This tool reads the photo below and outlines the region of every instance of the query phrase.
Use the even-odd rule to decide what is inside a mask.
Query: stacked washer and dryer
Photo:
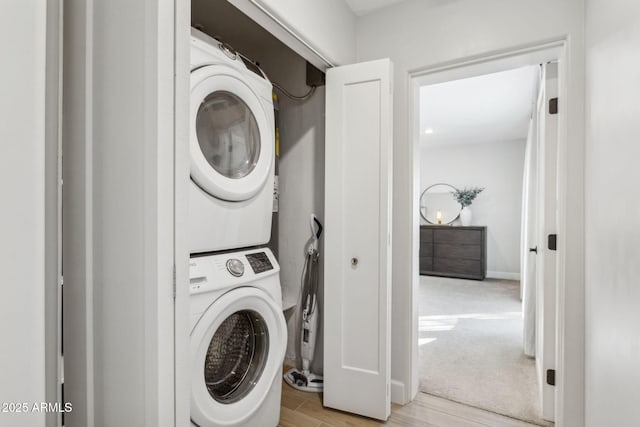
[[[271,83],[258,67],[228,46],[192,28],[191,38],[190,175],[189,205],[191,352],[191,423],[199,427],[242,426],[276,426],[279,420],[282,373],[287,337],[286,323],[283,315],[278,263],[270,250],[260,246],[269,242],[271,229],[275,147],[275,130]]]

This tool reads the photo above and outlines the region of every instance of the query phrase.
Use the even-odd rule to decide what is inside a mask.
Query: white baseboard
[[[405,386],[402,382],[395,380],[391,380],[390,391],[390,398],[392,403],[403,405],[408,403],[406,394],[405,393]]]
[[[487,278],[496,279],[516,280],[520,280],[520,273],[503,272],[491,271],[487,271],[486,276]]]

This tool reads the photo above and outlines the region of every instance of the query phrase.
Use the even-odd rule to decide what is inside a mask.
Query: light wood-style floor
[[[285,427],[328,427],[367,426],[402,426],[409,427],[413,426],[438,427],[530,427],[535,425],[510,418],[426,394],[419,393],[415,400],[406,406],[392,405],[392,412],[389,420],[385,423],[323,407],[321,394],[302,392],[294,389],[283,381],[280,426]]]

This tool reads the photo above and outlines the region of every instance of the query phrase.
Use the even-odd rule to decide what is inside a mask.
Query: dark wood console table
[[[456,226],[422,225],[420,229],[420,275],[428,275],[483,280],[486,276],[486,226]]]

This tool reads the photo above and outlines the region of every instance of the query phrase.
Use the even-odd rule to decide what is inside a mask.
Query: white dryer
[[[234,249],[265,244],[270,240],[272,211],[275,147],[275,127],[271,83],[259,68],[224,44],[193,28],[191,32],[190,163],[189,224],[190,253],[199,253]]]
[[[282,309],[279,267],[271,251],[265,248],[190,258],[190,296],[191,330],[190,339],[191,361],[191,424],[201,427],[275,427],[279,422],[282,376],[282,365],[286,351],[287,331]]]

